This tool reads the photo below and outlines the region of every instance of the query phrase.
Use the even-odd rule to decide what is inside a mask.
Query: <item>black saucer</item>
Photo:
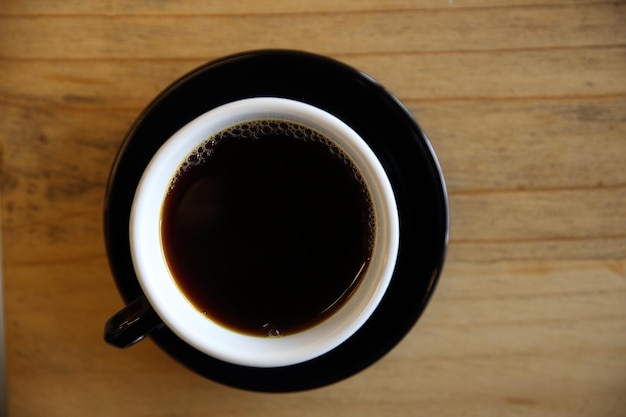
[[[370,78],[352,68],[328,58],[303,52],[269,50],[242,53],[211,62],[184,76],[159,95],[140,116],[125,138],[112,170],[106,195],[104,219],[106,245],[112,271],[120,293],[127,303],[142,295],[132,264],[129,245],[128,222],[134,191],[144,169],[158,148],[176,131],[191,120],[217,106],[240,99],[263,96],[290,98],[314,105],[340,118],[362,136],[379,158],[388,175],[396,194],[400,220],[400,248],[394,276],[385,298],[368,322],[350,339],[329,353],[308,362],[280,368],[255,368],[229,364],[206,355],[189,346],[165,327],[151,334],[154,341],[171,356],[195,372],[221,383],[244,389],[273,392],[295,391],[323,386],[353,375],[378,360],[399,342],[416,322],[430,299],[442,267],[447,244],[449,222],[446,191],[441,172],[428,140],[413,118],[397,99]]]

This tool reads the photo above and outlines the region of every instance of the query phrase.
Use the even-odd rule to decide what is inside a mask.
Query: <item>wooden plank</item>
[[[425,11],[396,11],[336,13],[314,15],[296,14],[289,16],[289,24],[285,24],[285,15],[208,16],[186,15],[182,16],[86,15],[78,18],[62,15],[0,16],[0,58],[63,58],[68,59],[97,58],[152,58],[162,56],[173,58],[193,58],[224,55],[236,51],[271,47],[301,49],[328,54],[346,53],[359,54],[372,54],[423,51],[504,50],[519,48],[542,48],[616,45],[616,39],[626,39],[626,28],[622,23],[626,15],[626,3],[604,3],[600,4],[566,5],[546,9],[534,7],[494,9],[488,8],[468,9],[460,11],[443,10]],[[235,32],[238,40],[234,45],[231,40]]]
[[[623,139],[626,134],[625,118],[626,96],[616,98],[547,100],[494,101],[439,103],[409,103],[409,107],[428,135],[438,154],[451,193],[467,199],[468,195],[497,190],[520,191],[528,190],[559,191],[578,190],[584,194],[588,189],[623,186],[626,182],[626,174],[621,167],[626,145]]]
[[[500,8],[524,6],[559,7],[575,4],[603,3],[607,0],[510,0],[449,0],[445,1],[413,0],[390,0],[382,2],[378,0],[347,0],[340,2],[329,0],[320,0],[312,3],[304,2],[282,2],[243,0],[235,3],[227,1],[215,1],[209,2],[198,0],[179,2],[156,1],[146,0],[131,2],[116,0],[104,2],[83,2],[75,0],[67,0],[57,4],[42,0],[24,2],[17,0],[5,0],[0,6],[0,14],[36,15],[43,14],[158,14],[221,14],[226,15],[259,14],[312,13],[352,12],[363,11],[434,9],[455,9],[496,7]]]
[[[535,51],[515,50],[497,52],[407,53],[360,56],[339,54],[334,57],[372,76],[413,108],[419,108],[420,101],[426,109],[437,102],[466,100],[477,101],[522,99],[529,100],[550,98],[571,99],[591,97],[602,98],[626,96],[626,46],[600,48],[567,48]],[[218,56],[208,56],[203,58],[152,60],[133,59],[120,61],[105,59],[71,61],[57,60],[42,60],[35,65],[29,60],[0,60],[0,69],[4,75],[0,82],[0,100],[20,105],[37,106],[60,106],[128,109],[137,112],[165,87],[184,74]],[[585,117],[592,120],[600,118],[590,109]],[[456,117],[454,104],[445,104]],[[575,114],[586,111],[581,107]]]

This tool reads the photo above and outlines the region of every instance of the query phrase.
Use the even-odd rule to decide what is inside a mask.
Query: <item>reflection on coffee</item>
[[[256,120],[235,125],[211,136],[182,164],[173,180],[163,207],[161,233],[167,263],[178,285],[193,305],[217,322],[243,333],[261,336],[286,335],[309,328],[329,317],[349,299],[367,269],[374,245],[375,217],[369,191],[355,165],[331,140],[319,132],[302,125],[282,120]]]

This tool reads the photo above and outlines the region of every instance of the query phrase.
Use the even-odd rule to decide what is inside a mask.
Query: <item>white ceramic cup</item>
[[[132,207],[130,222],[130,244],[134,268],[143,292],[151,305],[165,325],[184,341],[198,350],[216,358],[234,364],[256,367],[278,367],[291,365],[313,359],[335,348],[352,336],[370,317],[383,297],[393,275],[399,243],[399,221],[393,190],[382,165],[363,139],[352,129],[336,117],[316,107],[300,102],[282,98],[260,97],[240,100],[220,106],[198,117],[183,127],[164,143],[148,165],[137,188]],[[260,337],[243,334],[222,325],[196,309],[179,288],[166,262],[161,239],[161,219],[163,202],[173,177],[182,163],[205,139],[229,126],[243,121],[269,118],[293,121],[316,129],[328,137],[348,155],[360,171],[370,191],[376,216],[375,245],[367,272],[353,294],[340,309],[324,321],[306,330],[280,337]]]

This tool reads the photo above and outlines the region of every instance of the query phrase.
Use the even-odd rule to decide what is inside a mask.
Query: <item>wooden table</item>
[[[50,416],[464,416],[625,416],[626,412],[626,7],[625,1],[563,0],[310,0],[287,2],[258,0],[224,1],[98,0],[92,1],[4,0],[0,5],[0,139],[2,182],[2,225],[8,408],[11,417]],[[301,49],[328,55],[365,71],[394,92],[410,109],[430,137],[446,175],[451,207],[451,237],[446,266],[432,303],[411,333],[385,358],[358,375],[329,387],[301,393],[272,395],[242,391],[213,383],[179,366],[149,340],[122,352],[102,341],[103,322],[122,304],[108,268],[103,242],[102,207],[108,172],[126,130],[148,102],[174,79],[208,60],[239,51],[269,47]]]

